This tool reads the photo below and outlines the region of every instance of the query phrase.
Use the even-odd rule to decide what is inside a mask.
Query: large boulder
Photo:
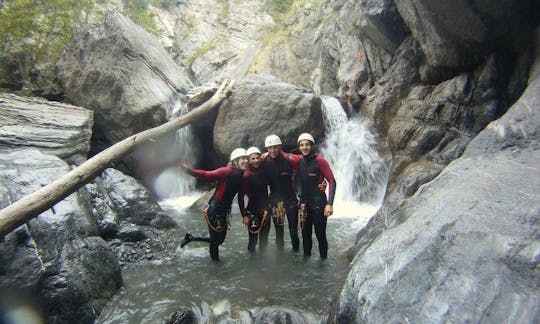
[[[55,155],[73,164],[79,164],[85,160],[90,149],[90,140],[93,123],[93,111],[71,105],[35,98],[21,97],[9,94],[0,94],[0,109],[2,113],[0,117],[0,152],[6,153],[14,148],[22,146],[35,148],[46,154]]]
[[[309,90],[289,84],[270,75],[248,75],[235,84],[235,88],[233,94],[223,102],[215,122],[213,140],[216,151],[225,159],[232,150],[237,147],[244,147],[255,146],[264,149],[264,140],[267,135],[274,134],[279,136],[287,149],[295,147],[297,138],[300,133],[309,132],[319,139],[323,135],[324,129],[322,122],[321,101]]]
[[[140,225],[151,225],[152,221],[157,218],[162,217],[163,211],[149,190],[142,185],[139,181],[113,168],[109,168],[102,173],[95,181],[102,195],[107,198],[111,208],[118,216],[118,221],[127,221],[130,223]]]
[[[121,285],[120,267],[110,247],[102,238],[97,236],[97,226],[88,212],[88,207],[81,204],[79,193],[74,193],[5,237],[0,243],[0,289],[3,294],[4,301],[10,303],[21,298],[26,301],[28,307],[32,307],[50,322],[67,323],[73,322],[84,323],[92,323],[105,304],[114,294]],[[0,155],[0,209],[51,182],[69,171],[69,166],[57,157],[44,154],[34,149],[23,149]],[[39,304],[32,304],[32,300],[38,300]]]
[[[77,33],[66,47],[57,63],[57,74],[65,89],[66,99],[76,104],[95,111],[96,126],[108,140],[114,143],[138,132],[165,122],[170,114],[170,104],[185,93],[193,85],[159,43],[153,36],[127,18],[118,13],[111,13],[106,15],[102,23],[87,28]]]
[[[93,151],[97,152],[116,142],[134,134],[161,124],[175,117],[185,109],[185,95],[192,84],[184,72],[172,59],[155,37],[119,13],[111,13],[106,15],[103,21],[99,24],[91,26],[77,33],[66,47],[57,63],[58,77],[65,89],[66,99],[75,104],[95,111],[95,125],[93,141]],[[183,154],[178,146],[176,133],[172,133],[136,148],[133,154],[124,159],[130,172],[150,187],[154,177],[165,167],[178,161]]]
[[[528,86],[519,100],[499,119],[491,123],[474,138],[460,158],[452,162],[432,181],[424,185],[410,198],[398,206],[383,208],[358,235],[357,252],[332,318],[340,322],[407,322],[422,323],[447,322],[536,323],[540,315],[537,305],[540,300],[539,288],[540,244],[538,238],[540,219],[537,198],[540,194],[540,173],[537,166],[540,154],[540,44],[538,44],[536,62],[531,71]]]

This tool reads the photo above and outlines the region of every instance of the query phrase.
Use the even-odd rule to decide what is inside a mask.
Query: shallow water
[[[329,312],[331,301],[340,290],[348,269],[348,261],[343,254],[343,249],[354,242],[355,235],[376,210],[372,207],[355,204],[335,203],[336,214],[329,218],[327,229],[329,246],[328,259],[323,261],[318,258],[318,247],[315,237],[311,257],[306,259],[299,253],[292,253],[290,241],[286,236],[286,249],[282,252],[277,251],[275,244],[275,231],[271,228],[269,246],[264,254],[257,252],[251,255],[247,250],[248,234],[234,205],[231,226],[224,244],[220,246],[220,262],[213,262],[209,256],[207,243],[193,242],[181,249],[179,244],[186,230],[194,234],[207,234],[206,226],[199,213],[178,211],[173,200],[163,204],[164,208],[175,212],[175,218],[181,227],[165,232],[177,241],[177,248],[164,259],[154,260],[148,264],[128,268],[123,271],[124,286],[103,311],[96,323],[162,323],[181,306],[192,307],[200,322],[249,322],[246,318],[254,317],[262,307],[272,307],[283,308],[299,312],[305,322],[322,321]]]

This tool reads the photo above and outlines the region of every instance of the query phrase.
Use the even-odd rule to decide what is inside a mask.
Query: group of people
[[[328,247],[326,232],[327,217],[333,215],[333,202],[335,194],[336,182],[328,162],[314,151],[315,140],[311,134],[303,133],[298,137],[297,144],[300,155],[283,152],[281,139],[276,135],[268,135],[265,140],[266,153],[263,153],[256,147],[234,149],[230,155],[230,161],[226,166],[210,171],[192,169],[184,163],[179,166],[189,174],[203,179],[217,181],[216,189],[203,213],[207,223],[210,235],[206,237],[194,236],[187,232],[181,244],[182,248],[192,241],[208,242],[210,255],[214,261],[219,261],[219,246],[224,242],[228,225],[228,220],[234,196],[238,194],[238,202],[243,221],[247,228],[249,237],[248,250],[254,252],[258,242],[260,252],[267,248],[270,228],[273,222],[276,234],[276,246],[282,251],[284,247],[284,225],[287,221],[293,251],[297,252],[300,248],[298,228],[301,227],[303,253],[305,257],[311,256],[313,228],[318,242],[320,257],[326,260]],[[295,178],[300,183],[300,194],[298,199],[295,187]]]

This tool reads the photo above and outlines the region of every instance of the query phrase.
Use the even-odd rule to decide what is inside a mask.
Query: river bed
[[[231,226],[224,244],[220,246],[220,262],[210,260],[207,243],[193,242],[182,249],[179,244],[186,231],[207,235],[207,228],[199,212],[184,210],[174,199],[161,204],[171,213],[180,227],[163,232],[177,245],[163,257],[135,266],[123,268],[124,285],[102,312],[96,323],[163,323],[175,311],[184,306],[191,307],[200,323],[219,322],[246,322],[240,318],[254,318],[263,307],[286,309],[296,313],[307,322],[321,322],[328,314],[332,300],[339,292],[348,270],[348,261],[343,251],[354,242],[355,235],[376,210],[372,206],[341,203],[335,205],[335,215],[329,218],[327,229],[329,246],[328,260],[321,260],[318,255],[317,244],[315,236],[311,258],[304,258],[302,253],[293,253],[286,229],[285,251],[279,252],[275,244],[275,230],[270,230],[269,245],[265,253],[251,253],[247,252],[248,234],[235,205],[231,217]]]

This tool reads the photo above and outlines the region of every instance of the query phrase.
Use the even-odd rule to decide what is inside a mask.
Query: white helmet
[[[233,150],[230,155],[230,159],[228,160],[232,161],[240,157],[245,156],[247,157],[248,155],[245,149],[241,148],[237,148]]]
[[[256,147],[251,147],[246,150],[247,155],[250,156],[252,154],[261,154],[261,151]]]
[[[298,143],[302,140],[306,140],[311,141],[314,145],[315,143],[314,137],[311,134],[307,133],[303,133],[299,135],[297,142]]]
[[[282,145],[282,143],[280,139],[277,135],[272,135],[274,134],[267,136],[265,140],[265,147],[275,146],[278,145]]]

